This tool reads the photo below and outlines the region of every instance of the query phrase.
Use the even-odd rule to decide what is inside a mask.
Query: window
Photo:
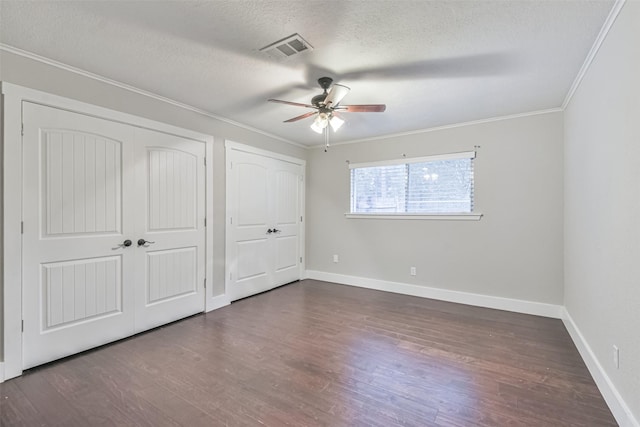
[[[457,215],[472,214],[474,210],[474,164],[475,152],[464,152],[424,157],[371,163],[351,164],[351,214],[394,215],[435,215],[450,214]]]

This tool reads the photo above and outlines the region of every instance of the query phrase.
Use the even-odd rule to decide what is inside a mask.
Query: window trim
[[[389,166],[405,164],[421,163],[431,161],[466,159],[476,159],[476,151],[469,151],[467,152],[460,152],[454,153],[433,155],[413,158],[405,158],[390,160],[361,163],[349,163],[349,169],[366,168],[372,167]]]
[[[475,212],[429,213],[375,213],[347,212],[344,214],[346,219],[373,219],[396,220],[443,220],[466,221],[478,221],[484,216],[481,212]],[[408,164],[421,163],[431,161],[466,159],[476,159],[476,151],[466,151],[464,152],[459,152],[418,157],[359,163],[349,163],[349,170],[360,168],[364,168]]]
[[[395,214],[385,213],[345,213],[345,218],[350,219],[362,219],[409,220],[443,220],[466,221],[478,221],[483,217],[482,213],[472,212],[474,213],[449,213],[427,214],[423,214],[399,213]]]

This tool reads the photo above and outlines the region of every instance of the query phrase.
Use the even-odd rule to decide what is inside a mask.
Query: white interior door
[[[131,334],[134,330],[134,301],[133,288],[125,283],[127,277],[133,277],[135,247],[122,245],[133,233],[132,201],[135,194],[129,184],[134,178],[132,172],[133,128],[121,124],[24,102],[23,175],[23,322],[23,367],[27,368],[97,346]]]
[[[202,143],[106,120],[26,102],[23,106],[23,274],[23,368],[28,368],[100,345],[203,311],[205,303],[204,289],[205,267],[205,147]]]
[[[303,186],[301,169],[300,165],[282,161],[274,160],[271,165],[271,171],[272,175],[270,197],[272,201],[272,223],[277,231],[273,232],[273,250],[272,282],[276,286],[300,279],[301,250],[300,246],[301,206],[301,195]]]
[[[227,151],[227,210],[228,214],[227,237],[227,263],[228,274],[226,291],[231,301],[259,293],[300,278],[300,242],[302,175],[302,166],[300,165],[252,153],[232,149]]]
[[[232,301],[271,289],[270,264],[272,263],[267,230],[271,229],[269,199],[269,159],[240,151],[232,151],[233,158],[228,158],[227,191],[227,209],[229,213],[228,237],[232,242],[227,248],[228,285],[226,291]]]
[[[205,147],[202,143],[151,130],[136,129],[136,153],[138,196],[135,201],[136,221],[135,245],[136,249],[136,308],[136,332],[152,328],[200,312],[204,311],[205,246]],[[149,242],[138,246],[140,239]]]

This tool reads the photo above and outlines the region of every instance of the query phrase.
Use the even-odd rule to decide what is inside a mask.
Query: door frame
[[[207,224],[205,231],[205,281],[210,284],[205,289],[204,311],[210,311],[228,304],[225,296],[213,296],[213,192],[213,136],[208,135],[148,119],[5,82],[0,82],[2,95],[3,149],[0,154],[3,167],[2,180],[2,227],[0,231],[3,235],[2,260],[2,279],[3,287],[0,301],[2,308],[0,318],[5,322],[0,333],[2,337],[0,368],[0,382],[21,375],[23,366],[22,325],[22,189],[22,106],[24,101],[138,127],[161,132],[200,142],[205,144],[205,200]]]
[[[306,213],[305,209],[306,177],[306,160],[257,148],[252,146],[232,141],[233,140],[225,140],[225,249],[225,294],[229,288],[231,281],[229,276],[230,272],[229,266],[231,261],[230,256],[233,243],[230,231],[231,205],[229,197],[228,185],[230,181],[231,164],[230,151],[239,151],[274,159],[295,164],[300,166],[302,170],[302,179],[299,183],[300,199],[299,213],[303,219],[299,224],[298,235],[298,242],[300,250],[299,256],[303,259],[299,265],[299,280],[306,279],[306,243],[305,235]]]

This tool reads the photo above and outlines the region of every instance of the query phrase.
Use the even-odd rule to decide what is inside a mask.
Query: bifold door
[[[303,187],[301,165],[238,150],[228,150],[227,193],[228,224],[227,263],[228,274],[227,283],[227,293],[232,301],[262,292],[299,279],[300,275],[300,257],[301,195]]]
[[[204,307],[204,144],[115,122],[25,102],[23,106],[23,309],[23,367],[27,368],[113,341],[156,326],[202,311]]]

